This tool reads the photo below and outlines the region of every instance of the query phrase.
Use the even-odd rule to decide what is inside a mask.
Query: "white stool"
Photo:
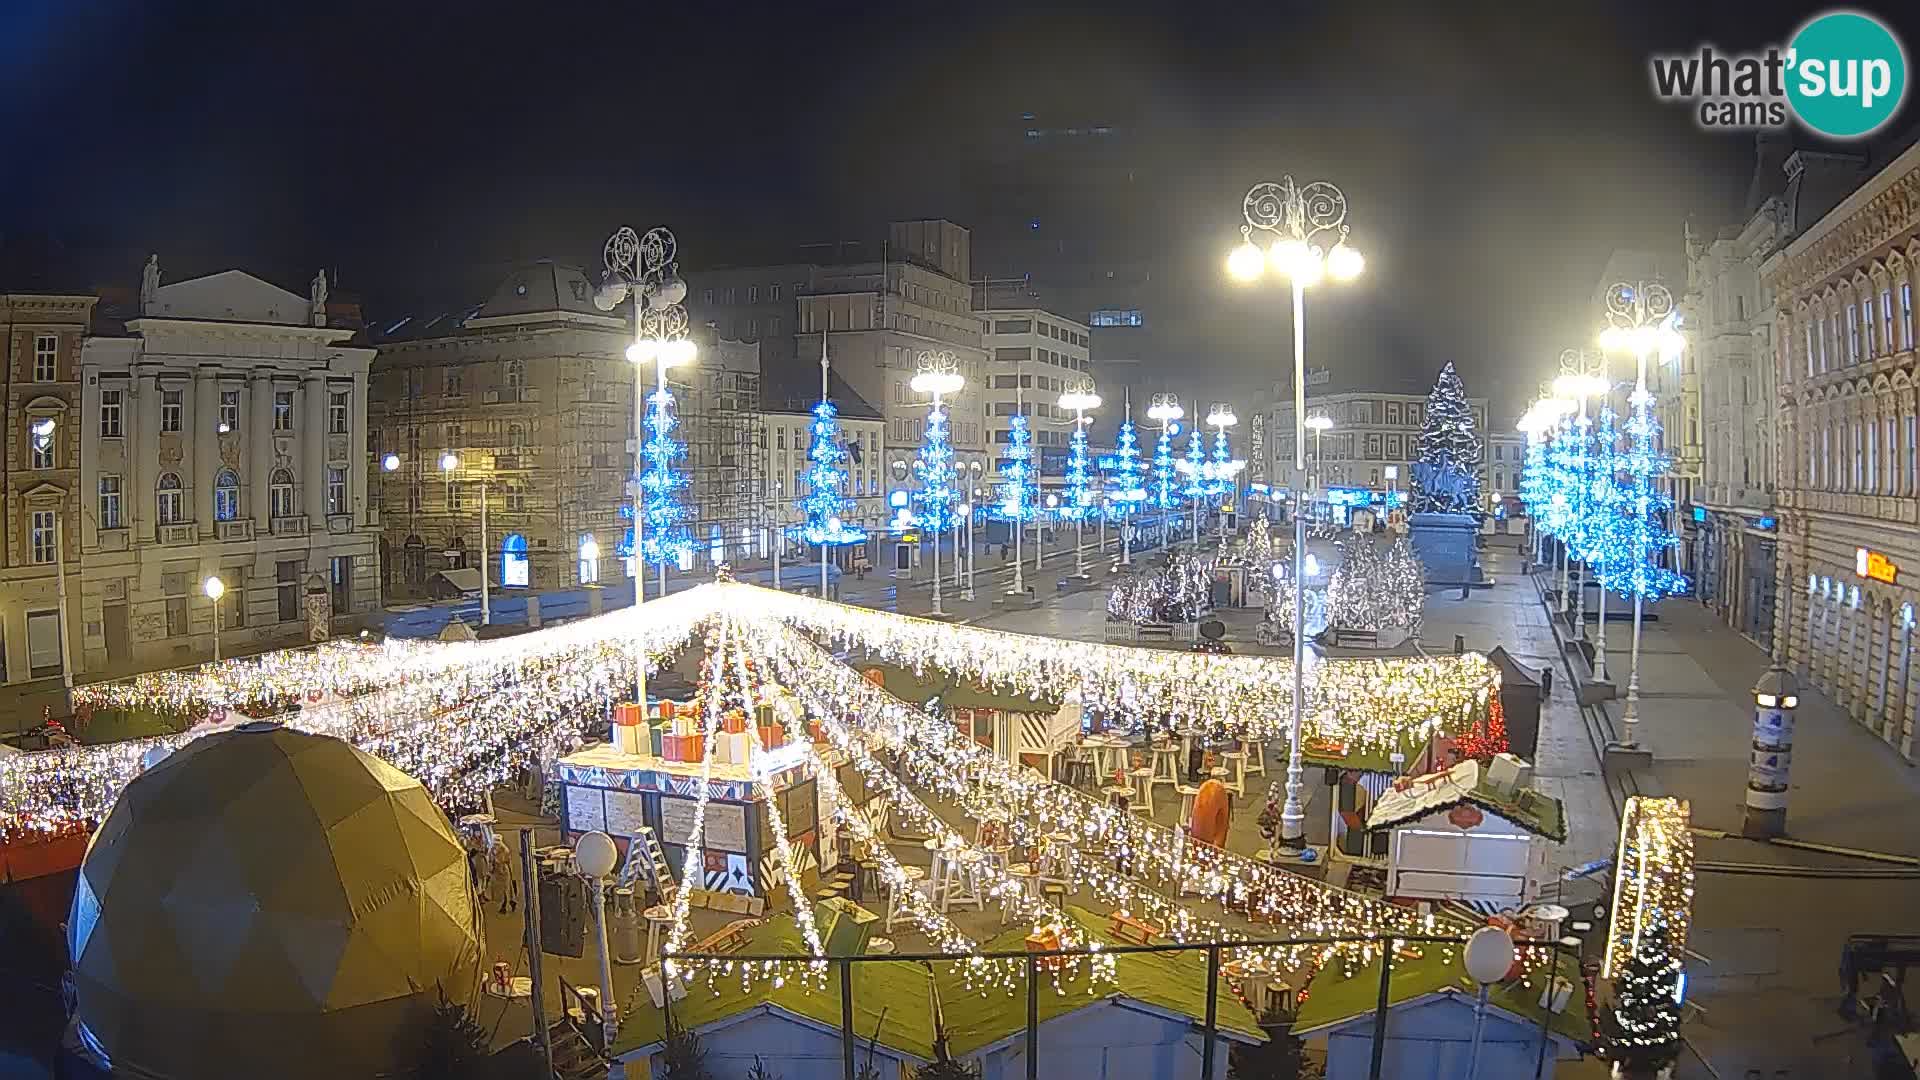
[[[1056,831],[1044,837],[1040,866],[1040,884],[1057,883],[1071,893],[1077,894],[1078,886],[1073,874],[1073,870],[1076,853],[1073,834]]]
[[[648,937],[643,962],[649,964],[657,963],[660,956],[659,948],[663,937],[672,923],[671,909],[665,904],[648,907],[643,913],[648,925]]]
[[[1196,798],[1199,791],[1199,786],[1180,784],[1175,786],[1175,790],[1181,797],[1181,804],[1177,825],[1184,828],[1191,825]]]
[[[1247,754],[1243,751],[1226,751],[1221,756],[1229,772],[1230,779],[1224,781],[1225,786],[1237,796],[1245,798],[1246,774],[1245,769]]]
[[[1163,784],[1178,785],[1181,781],[1179,774],[1179,748],[1172,744],[1155,744],[1152,749],[1151,770],[1151,785]]]
[[[1243,741],[1243,745],[1247,748],[1247,758],[1244,769],[1247,775],[1265,775],[1267,771],[1265,767],[1265,741],[1260,739],[1248,739]]]
[[[1132,770],[1130,774],[1133,780],[1133,792],[1130,802],[1129,809],[1152,820],[1153,816],[1152,796],[1153,788],[1153,768],[1143,767]]]
[[[885,928],[888,932],[892,931],[897,922],[910,920],[911,916],[900,902],[899,894],[901,890],[917,890],[927,877],[927,873],[917,866],[902,866],[906,880],[898,889],[890,888],[885,918]]]
[[[929,891],[928,897],[931,904],[938,906],[944,911],[946,893],[953,879],[953,852],[949,849],[937,846],[933,848],[929,867],[926,873]],[[918,868],[905,867],[910,870]]]
[[[980,881],[986,861],[986,855],[976,849],[967,849],[945,861],[945,882],[941,891],[940,904],[942,912],[950,910],[952,905],[970,903],[978,910],[984,910],[984,902],[980,887]]]

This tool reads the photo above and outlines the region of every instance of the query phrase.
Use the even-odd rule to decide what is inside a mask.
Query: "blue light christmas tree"
[[[1035,473],[1032,463],[1031,435],[1026,416],[1017,414],[1009,418],[1009,442],[1001,469],[1003,480],[999,492],[1000,498],[993,515],[1002,520],[1017,522],[1032,520],[1035,515]]]
[[[1542,521],[1550,491],[1548,467],[1549,440],[1541,435],[1530,435],[1526,446],[1519,496],[1529,518],[1535,522],[1537,527],[1544,529]]]
[[[842,545],[866,542],[866,533],[846,520],[854,511],[854,503],[847,497],[849,453],[841,441],[836,408],[831,401],[823,399],[812,408],[811,435],[806,476],[809,486],[809,493],[795,502],[804,519],[792,532],[807,543],[819,545]]]
[[[1658,449],[1660,426],[1651,413],[1652,394],[1643,387],[1636,389],[1630,400],[1633,412],[1624,428],[1629,446],[1620,463],[1629,485],[1621,511],[1627,523],[1620,543],[1626,562],[1614,572],[1607,586],[1622,596],[1651,600],[1685,592],[1690,585],[1685,576],[1659,564],[1661,553],[1677,545],[1678,539],[1665,523],[1673,501],[1654,486],[1654,480],[1667,474],[1671,459]]]
[[[1069,441],[1069,452],[1065,474],[1065,496],[1059,514],[1064,520],[1083,520],[1093,513],[1093,502],[1089,487],[1090,482],[1087,427],[1086,423],[1076,423]]]
[[[672,410],[673,397],[669,391],[658,390],[649,396],[649,408],[645,418],[645,439],[642,452],[648,466],[642,478],[643,501],[642,558],[646,563],[658,566],[679,566],[691,553],[691,537],[685,522],[690,515],[679,494],[690,485],[689,475],[677,465],[687,455],[686,446],[675,433],[678,425]]]
[[[929,412],[915,470],[922,486],[911,495],[911,500],[916,509],[916,522],[922,528],[937,534],[953,526],[958,498],[954,485],[953,455],[947,423],[948,415],[944,408],[937,404]]]
[[[1632,557],[1629,523],[1622,512],[1630,493],[1630,484],[1620,476],[1621,460],[1617,416],[1608,400],[1603,398],[1593,430],[1584,508],[1586,521],[1582,531],[1581,558],[1605,588],[1613,576],[1627,569]]]
[[[1221,426],[1216,429],[1211,461],[1212,474],[1209,485],[1209,494],[1222,495],[1235,490],[1234,476],[1238,471],[1232,458],[1227,427]]]
[[[1115,452],[1109,460],[1107,492],[1105,498],[1105,511],[1110,520],[1124,520],[1136,512],[1149,496],[1143,485],[1144,466],[1140,459],[1136,429],[1129,415],[1124,419],[1117,432]]]
[[[1211,493],[1210,470],[1203,436],[1197,426],[1189,430],[1185,457],[1178,465],[1178,471],[1186,477],[1186,482],[1179,492],[1188,500],[1200,499]]]
[[[1178,422],[1170,422],[1163,426],[1155,448],[1152,464],[1151,502],[1156,509],[1167,510],[1178,506],[1180,502],[1179,490],[1176,484],[1176,470],[1174,454],[1175,440],[1180,429]]]

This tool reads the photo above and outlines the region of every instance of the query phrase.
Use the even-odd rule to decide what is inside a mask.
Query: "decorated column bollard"
[[[1795,710],[1798,704],[1798,687],[1796,678],[1784,667],[1774,666],[1761,677],[1754,687],[1756,710],[1742,832],[1748,838],[1767,838],[1782,835],[1785,830]]]

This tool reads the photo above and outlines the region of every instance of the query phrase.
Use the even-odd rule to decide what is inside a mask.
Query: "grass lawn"
[[[150,711],[113,709],[96,711],[84,731],[73,732],[78,742],[89,746],[178,733],[181,728],[172,719]]]

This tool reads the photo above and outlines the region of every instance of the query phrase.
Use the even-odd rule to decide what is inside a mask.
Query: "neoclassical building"
[[[1920,702],[1920,672],[1915,672],[1915,609],[1920,603],[1920,413],[1917,409],[1913,278],[1920,259],[1920,145],[1893,160],[1761,265],[1762,288],[1772,294],[1778,400],[1778,492],[1780,545],[1772,652],[1908,758],[1914,758],[1915,711]],[[1798,153],[1788,160],[1789,177],[1822,163]]]

